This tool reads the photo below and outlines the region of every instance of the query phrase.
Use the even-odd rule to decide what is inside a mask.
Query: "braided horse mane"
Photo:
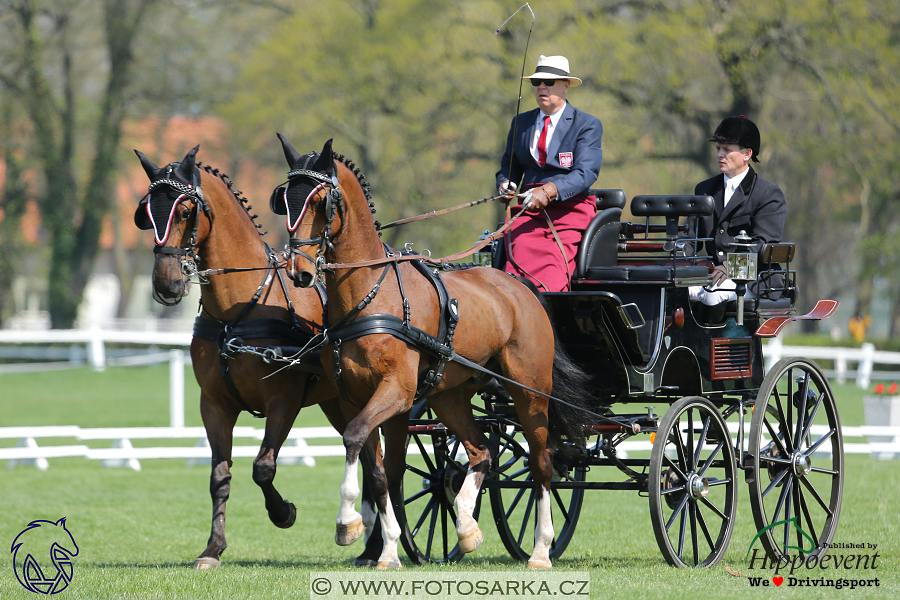
[[[355,176],[363,191],[371,212],[374,215],[376,211],[371,194],[371,186],[365,176],[351,159],[342,154],[332,151],[332,157],[346,166]],[[381,227],[381,223],[375,219],[374,223],[377,232]],[[379,237],[382,235],[379,230]]]
[[[248,199],[242,195],[242,191],[233,189],[234,182],[230,179],[228,175],[215,168],[208,164],[204,164],[199,160],[195,162],[196,166],[217,177],[222,180],[247,213],[253,223],[258,230],[262,229],[262,225],[255,222],[259,215],[251,213],[252,205],[248,204]],[[257,231],[261,237],[267,234],[268,231]]]

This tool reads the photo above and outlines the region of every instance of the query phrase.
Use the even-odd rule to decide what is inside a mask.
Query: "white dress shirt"
[[[725,183],[724,198],[724,206],[726,206],[734,193],[749,171],[749,168],[732,178],[728,178],[727,174],[723,174]]]
[[[545,114],[540,110],[538,113],[534,135],[530,145],[530,154],[537,160],[539,160],[538,149],[538,143],[543,127]],[[567,105],[567,103],[559,110],[550,116],[551,120],[549,125],[545,142],[549,157],[549,150],[551,143],[552,136],[559,121]]]

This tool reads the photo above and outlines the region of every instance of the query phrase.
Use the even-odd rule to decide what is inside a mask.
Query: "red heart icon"
[[[773,577],[773,582],[774,582],[776,586],[780,586],[783,582],[783,577]]]

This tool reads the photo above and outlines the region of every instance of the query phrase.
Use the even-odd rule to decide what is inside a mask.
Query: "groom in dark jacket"
[[[708,141],[715,142],[718,166],[721,174],[700,183],[695,188],[695,195],[709,195],[715,199],[714,215],[688,218],[689,237],[712,238],[712,242],[700,242],[697,251],[704,246],[715,267],[712,273],[712,285],[691,287],[691,299],[711,306],[737,298],[734,282],[727,278],[724,262],[729,251],[734,251],[732,244],[742,230],[751,238],[756,252],[760,251],[765,243],[776,243],[781,241],[786,218],[786,201],[778,185],[760,177],[750,165],[751,160],[757,163],[760,150],[760,134],[756,125],[744,116],[725,118]],[[756,284],[749,284],[747,298],[756,294]],[[688,243],[688,254],[693,254]]]

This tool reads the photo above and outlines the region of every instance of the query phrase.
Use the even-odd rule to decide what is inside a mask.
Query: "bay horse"
[[[547,393],[560,393],[586,407],[585,376],[558,346],[548,314],[536,294],[516,279],[500,271],[488,268],[448,271],[440,278],[381,243],[365,186],[361,184],[359,170],[351,171],[327,141],[322,151],[301,155],[278,133],[289,167],[288,182],[274,191],[270,204],[276,213],[286,214],[290,240],[289,274],[303,287],[313,286],[323,274],[329,298],[328,337],[320,357],[326,373],[333,374],[344,402],[340,406],[350,421],[342,437],[347,451],[336,537],[348,545],[360,536],[360,516],[356,511],[358,460],[371,471],[385,545],[377,567],[400,568],[396,546],[401,531],[392,505],[402,507],[399,483],[403,476],[407,421],[394,417],[409,411],[414,402],[425,396],[438,418],[465,446],[470,466],[455,502],[459,547],[464,554],[476,550],[484,536],[472,514],[481,485],[490,467],[492,453],[488,440],[475,423],[470,399],[493,378],[486,368],[525,387],[507,385],[530,448],[530,466],[538,495],[534,548],[527,565],[533,569],[551,568],[549,553],[553,535],[550,488],[553,452],[563,438],[583,442],[585,418],[571,405],[550,411]],[[365,441],[380,425],[385,438],[385,460],[370,451]]]
[[[263,240],[246,201],[225,174],[195,160],[199,145],[190,150],[182,161],[158,167],[141,152],[134,150],[151,182],[147,197],[139,204],[134,221],[139,228],[153,230],[155,238],[153,281],[154,298],[163,305],[176,305],[187,293],[192,275],[203,279],[200,291],[201,315],[196,318],[190,351],[195,376],[201,390],[200,409],[212,454],[210,489],[213,508],[211,532],[206,548],[193,563],[196,569],[216,567],[226,546],[225,510],[230,491],[233,429],[242,410],[266,418],[264,438],[253,464],[253,480],[262,489],[269,518],[278,528],[290,528],[296,520],[296,506],[283,498],[273,485],[278,454],[301,408],[318,404],[337,431],[342,433],[347,424],[337,405],[337,391],[316,362],[302,370],[280,370],[252,354],[230,352],[224,342],[235,336],[259,346],[303,346],[322,325],[326,306],[324,296],[313,290],[284,285],[283,266],[276,264],[277,255]],[[371,499],[364,502],[368,534],[373,530],[375,514]],[[371,564],[381,550],[375,542],[376,554],[363,552],[356,564]]]

